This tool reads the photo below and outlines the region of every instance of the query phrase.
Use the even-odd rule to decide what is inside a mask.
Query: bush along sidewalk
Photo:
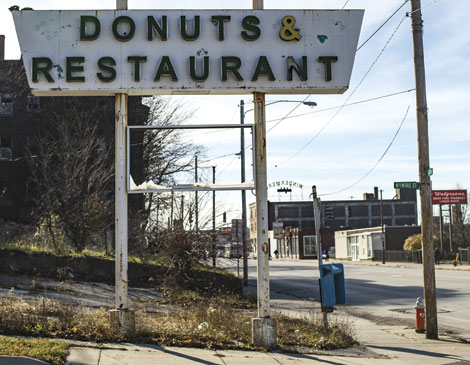
[[[123,338],[111,329],[108,310],[103,308],[91,310],[77,306],[68,306],[43,298],[33,303],[10,297],[0,299],[0,333],[10,335],[20,335],[104,342],[117,342],[126,341],[171,346],[181,346],[217,349],[256,349],[251,342],[251,320],[255,315],[255,304],[235,295],[220,295],[209,297],[185,290],[173,290],[161,300],[152,300],[152,312],[140,311],[136,312],[136,335],[131,338]],[[347,324],[343,323],[332,323],[328,329],[324,329],[322,321],[313,314],[301,319],[294,319],[277,313],[278,333],[278,344],[292,352],[292,346],[300,346],[320,350],[328,350],[350,347],[356,343]]]

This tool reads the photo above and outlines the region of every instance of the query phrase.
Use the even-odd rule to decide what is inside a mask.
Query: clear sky
[[[323,196],[323,200],[361,199],[364,192],[372,192],[375,185],[384,190],[384,198],[390,199],[395,195],[393,181],[418,181],[416,115],[414,92],[414,78],[411,23],[405,12],[410,12],[410,4],[406,3],[386,25],[357,52],[349,90],[341,95],[312,95],[306,100],[318,102],[315,109],[294,103],[279,103],[267,107],[268,182],[280,180],[291,180],[304,184],[304,198],[308,197],[311,185],[316,185],[320,194],[339,193]],[[432,177],[433,189],[453,189],[459,184],[464,188],[470,188],[470,30],[468,23],[470,0],[422,0],[424,27],[425,60],[429,119],[430,158],[434,173]],[[366,9],[359,42],[361,45],[405,0],[294,0],[289,2],[277,0],[265,0],[265,9],[340,9],[346,4],[345,9]],[[115,0],[83,0],[79,2],[40,0],[0,0],[0,34],[6,35],[6,59],[19,58],[20,53],[9,8],[12,4],[37,9],[115,9]],[[217,164],[217,181],[239,182],[240,162],[235,153],[239,152],[239,138],[235,132],[195,133],[191,137],[194,142],[207,145],[207,159],[225,155],[231,155],[207,162],[206,166]],[[251,95],[238,96],[178,97],[197,111],[190,123],[239,123],[238,103],[242,98],[250,109]],[[197,8],[214,9],[251,8],[252,0],[157,1],[129,0],[128,9],[186,9]],[[267,102],[280,99],[303,100],[307,95],[267,96]],[[240,215],[238,203],[228,203],[228,210],[233,210],[232,218]],[[403,119],[403,124],[390,148],[381,161],[377,164],[394,137]],[[358,102],[396,93],[400,94],[362,103]],[[252,122],[253,112],[248,112],[246,122]],[[336,109],[346,102],[356,104]],[[248,193],[249,201],[253,201],[252,195]],[[234,199],[228,193],[227,200]]]

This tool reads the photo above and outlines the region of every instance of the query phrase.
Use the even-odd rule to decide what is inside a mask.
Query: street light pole
[[[248,286],[248,268],[247,245],[247,230],[246,197],[246,191],[242,189],[241,193],[242,197],[242,232],[241,239],[242,237],[243,267],[243,286]],[[240,153],[241,159],[241,183],[245,183],[245,149],[244,132],[244,128],[240,128],[240,136],[241,140],[240,143],[241,149]],[[244,108],[244,100],[240,100],[240,124],[244,124],[245,113]]]
[[[215,267],[216,265],[216,232],[215,211],[215,204],[216,200],[215,189],[213,192],[213,200],[212,221],[213,225],[212,244],[212,266]],[[215,172],[216,166],[212,166],[213,178],[213,184],[215,184]]]
[[[385,245],[384,228],[383,209],[383,199],[382,195],[383,191],[381,188],[380,193],[380,205],[381,223],[381,231],[382,249],[382,263],[385,264]]]

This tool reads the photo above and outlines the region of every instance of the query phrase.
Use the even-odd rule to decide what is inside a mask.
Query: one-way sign
[[[419,182],[394,182],[394,188],[397,189],[419,189]]]

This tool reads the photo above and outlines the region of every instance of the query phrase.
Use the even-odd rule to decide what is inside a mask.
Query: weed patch
[[[241,349],[248,350],[255,349],[251,341],[251,319],[256,315],[254,303],[234,295],[222,295],[214,297],[206,297],[195,292],[180,290],[168,294],[165,299],[152,301],[152,307],[162,305],[162,309],[150,312],[144,311],[136,311],[136,333],[134,338],[123,338],[112,330],[107,309],[89,310],[68,306],[43,298],[32,304],[13,298],[0,298],[0,333],[11,334],[93,341],[97,342],[108,341],[113,342],[130,341],[170,346],[198,347],[216,349]],[[298,319],[279,314],[275,316],[278,328],[278,342],[280,346],[297,346],[328,350],[352,346],[355,342],[347,327],[340,323],[332,323],[326,331],[323,327],[322,321],[314,316]]]

